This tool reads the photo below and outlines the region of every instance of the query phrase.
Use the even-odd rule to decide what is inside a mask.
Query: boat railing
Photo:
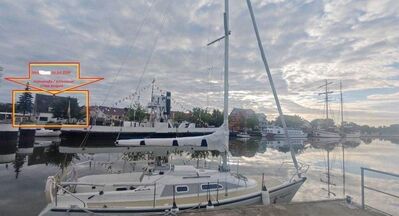
[[[365,184],[365,172],[368,172],[396,178],[399,179],[399,174],[369,168],[361,167],[361,204],[363,209],[367,208],[372,209],[385,214],[390,215],[390,214],[380,209],[378,209],[367,204],[366,205],[365,197],[366,199],[365,189],[382,194],[386,196],[391,197],[398,199],[399,199],[399,195],[397,194],[393,194],[374,187],[369,186]]]
[[[295,171],[292,175],[289,181],[290,182],[292,182],[295,178],[297,176],[301,176],[305,174],[306,174],[310,167],[310,165],[302,162],[300,161],[298,161],[298,169],[296,170]],[[291,161],[283,161],[279,169],[281,169],[284,165],[289,164],[293,164],[293,162]]]
[[[52,198],[54,201],[55,206],[59,205],[58,204],[58,192],[59,190],[63,191],[63,192],[68,194],[72,197],[79,201],[83,204],[83,207],[86,207],[86,202],[81,199],[68,190],[64,188],[64,186],[57,183],[56,180],[52,180],[52,183],[55,187],[55,193],[51,193],[53,197]]]
[[[103,187],[107,185],[105,184],[95,184],[79,182],[60,182],[59,184],[55,181],[53,181],[54,187],[55,185],[56,190],[54,194],[52,200],[54,200],[55,206],[57,206],[58,200],[58,199],[57,195],[59,190],[63,191],[65,193],[69,194],[69,195],[82,203],[84,208],[87,206],[87,203],[77,196],[72,192],[70,190],[66,189],[68,186],[75,186],[75,187],[80,185],[85,186],[94,186]],[[132,186],[136,187],[140,186],[149,187],[153,187],[153,192],[154,190],[153,197],[153,206],[155,209],[156,203],[156,198],[157,192],[156,187],[157,189],[157,184],[156,182],[152,183],[147,183],[131,182],[133,183],[128,183],[108,184],[115,187],[126,186]]]

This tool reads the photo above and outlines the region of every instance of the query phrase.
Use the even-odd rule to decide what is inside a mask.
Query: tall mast
[[[224,125],[228,130],[228,110],[229,106],[228,102],[229,96],[229,77],[228,79],[229,71],[229,1],[225,0],[224,24],[224,33],[225,51],[224,56],[225,54],[224,71]]]
[[[326,119],[330,118],[329,117],[328,115],[329,113],[328,106],[329,108],[328,103],[328,89],[327,78],[325,81],[326,85],[325,83],[325,96],[326,110]]]
[[[344,144],[343,142],[341,143],[342,149],[342,162],[343,180],[343,195],[344,197],[346,193],[345,192],[346,181],[345,174],[345,155]],[[343,125],[344,119],[343,106],[343,102],[342,85],[342,81],[340,81],[340,104],[341,110],[340,108],[341,114],[341,137],[344,133],[344,129]]]
[[[282,124],[284,129],[286,139],[290,146],[291,155],[293,160],[294,165],[297,171],[298,177],[300,177],[300,173],[298,172],[299,168],[299,167],[294,151],[292,147],[292,143],[290,142],[290,138],[288,132],[288,131],[283,113],[279,100],[276,89],[275,88],[272,76],[268,65],[264,51],[262,42],[260,38],[258,29],[256,21],[250,0],[247,0],[247,5],[250,13],[253,26],[257,40],[259,48],[264,65],[269,81],[274,97]]]
[[[220,37],[213,41],[207,44],[207,46],[209,46],[223,39],[224,39],[225,45],[224,43],[225,48],[224,52],[224,62],[224,99],[223,118],[224,116],[223,124],[222,126],[224,130],[225,142],[224,144],[225,148],[225,152],[221,154],[223,163],[221,168],[219,169],[222,171],[228,171],[229,169],[227,162],[227,156],[229,141],[229,134],[228,117],[229,105],[228,101],[229,97],[229,45],[229,36],[230,32],[229,27],[229,0],[225,0],[224,24],[224,36]]]
[[[343,101],[342,86],[342,81],[340,81],[340,104],[341,110],[340,108],[341,114],[341,130],[343,130],[344,115],[343,110]]]
[[[325,87],[325,92],[321,93],[318,94],[321,95],[325,95],[325,99],[326,111],[326,119],[329,119],[329,99],[328,95],[332,93],[333,93],[333,91],[329,91],[328,89],[328,85],[332,84],[332,82],[328,82],[327,78],[325,81],[325,82],[326,83],[318,88]]]

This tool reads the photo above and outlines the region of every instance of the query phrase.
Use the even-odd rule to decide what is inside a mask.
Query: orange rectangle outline
[[[86,103],[86,124],[84,125],[70,125],[66,124],[58,125],[47,125],[29,124],[21,125],[23,124],[17,125],[15,123],[16,103],[16,93],[32,92],[33,93],[43,93],[49,95],[47,92],[39,90],[12,90],[12,127],[19,128],[88,128],[90,125],[89,120],[90,122],[90,117],[89,108],[90,104],[89,103],[89,90],[77,90],[65,91],[68,93],[73,93],[77,94],[82,93],[86,96],[85,105]]]

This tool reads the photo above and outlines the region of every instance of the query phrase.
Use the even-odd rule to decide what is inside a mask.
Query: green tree
[[[134,121],[139,123],[139,124],[143,122],[146,119],[148,119],[148,114],[144,108],[144,107],[139,104],[136,104],[129,108],[129,110],[127,116],[129,120],[130,121]]]
[[[246,128],[250,128],[250,129],[254,130],[258,128],[259,124],[258,118],[255,116],[251,116],[247,118],[246,121]]]
[[[308,121],[297,115],[284,115],[285,121],[286,121],[287,127],[292,128],[301,128],[306,127],[310,124]],[[278,116],[275,121],[275,125],[282,127],[281,117],[279,116]]]
[[[204,127],[208,126],[211,118],[211,114],[208,113],[206,109],[198,108],[200,107],[194,107],[192,111],[192,115],[190,119],[190,122],[194,123],[198,126],[200,127]]]
[[[25,117],[26,112],[27,113],[31,113],[33,108],[33,101],[32,103],[33,98],[32,94],[29,92],[23,92],[19,97],[17,104],[17,110],[18,112],[22,112]],[[30,90],[29,83],[27,83],[25,90],[25,91],[29,91]]]
[[[210,115],[209,125],[212,125],[216,127],[220,127],[223,123],[224,118],[223,113],[223,112],[217,109],[213,109],[211,116]]]
[[[70,97],[66,99],[61,99],[54,100],[54,101],[52,105],[52,113],[54,118],[59,118],[68,119],[69,117],[79,119],[77,120],[82,119],[83,115],[82,117],[81,109],[79,106],[77,99],[71,99]]]
[[[186,113],[182,112],[175,112],[174,116],[173,117],[173,121],[177,123],[180,123],[184,121],[189,121],[189,118],[188,118]]]

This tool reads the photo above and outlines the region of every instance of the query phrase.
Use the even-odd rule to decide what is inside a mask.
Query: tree
[[[310,124],[309,123],[308,121],[297,115],[284,115],[285,120],[287,125],[287,127],[292,128],[301,128],[305,127]],[[278,116],[275,121],[275,124],[278,126],[282,127],[281,117],[279,116]]]
[[[209,122],[209,125],[212,125],[216,127],[220,127],[223,123],[224,118],[223,113],[223,112],[217,109],[213,109]]]
[[[254,129],[258,128],[259,124],[258,118],[255,116],[251,116],[247,118],[246,121],[246,128],[251,128],[249,129],[256,130]]]
[[[31,113],[33,108],[33,103],[32,101],[33,97],[31,93],[27,91],[31,90],[30,89],[29,84],[28,82],[25,89],[26,92],[22,93],[19,97],[19,99],[17,103],[17,110],[18,112],[22,112],[25,117],[26,112],[27,113]]]
[[[129,108],[128,114],[127,114],[129,121],[135,121],[139,123],[139,124],[143,122],[144,120],[148,118],[148,114],[144,108],[144,107],[139,104],[135,104],[134,106]]]
[[[188,118],[186,113],[182,112],[175,112],[175,114],[173,116],[173,121],[177,123],[180,123],[184,121],[189,121],[189,118]]]
[[[192,111],[192,115],[190,121],[191,122],[195,123],[197,126],[204,127],[208,126],[209,122],[210,122],[211,116],[207,111],[208,110],[197,107],[194,107]]]
[[[71,118],[80,119],[83,117],[81,112],[81,108],[79,106],[77,99],[73,98],[72,100],[70,97],[66,99],[64,98],[59,98],[53,102],[52,107],[52,113],[54,118],[61,118],[66,119]]]

